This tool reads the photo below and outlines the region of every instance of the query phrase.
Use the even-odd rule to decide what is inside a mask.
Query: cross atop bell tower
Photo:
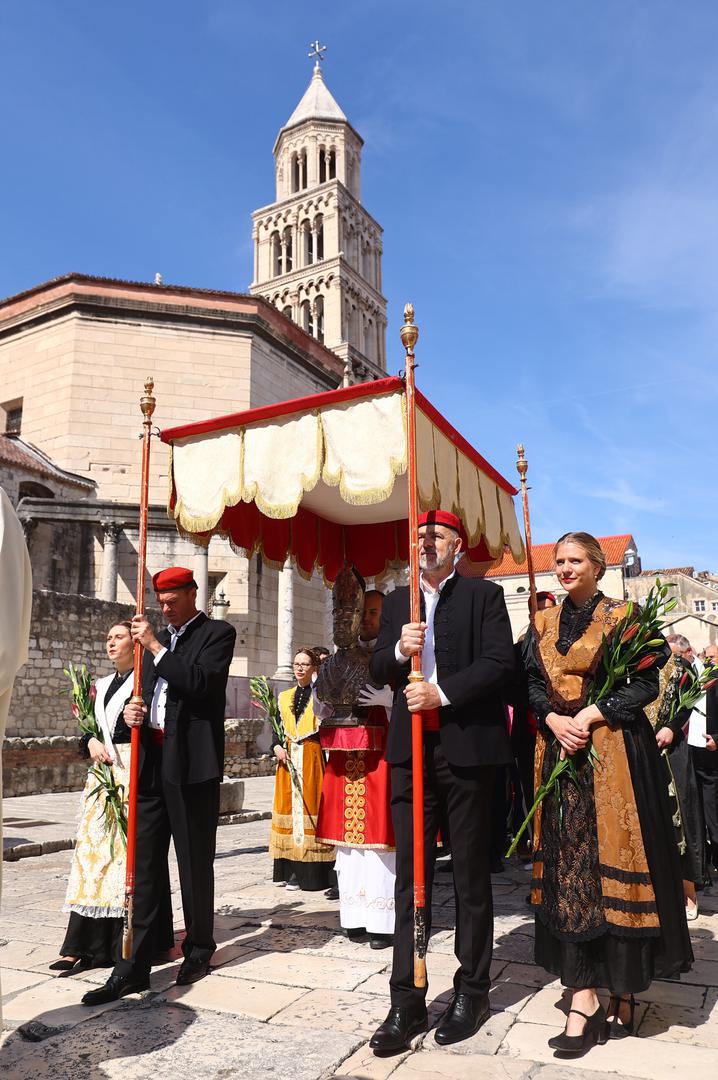
[[[315,68],[320,67],[320,61],[322,61],[326,58],[322,55],[326,52],[327,46],[320,44],[318,39],[310,44],[310,51],[308,55],[310,59],[316,59]]]
[[[337,353],[351,369],[355,380],[380,377],[385,373],[386,302],[381,292],[382,229],[361,204],[361,150],[364,143],[325,84],[321,65],[326,47],[317,40],[310,45],[309,58],[316,61],[308,87],[274,142],[276,201],[253,213],[254,271],[251,293],[269,299],[288,317]]]

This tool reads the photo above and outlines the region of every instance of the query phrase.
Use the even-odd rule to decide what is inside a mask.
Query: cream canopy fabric
[[[170,511],[182,532],[192,534],[224,533],[247,551],[247,516],[242,516],[241,539],[233,535],[231,508],[254,504],[262,517],[278,523],[302,516],[306,527],[309,515],[328,526],[345,528],[405,522],[407,515],[406,469],[407,465],[405,398],[402,379],[386,379],[163,432],[161,437],[172,446],[172,493]],[[512,498],[516,491],[435,410],[424,397],[417,393],[417,464],[419,501],[422,509],[441,507],[457,513],[465,524],[471,557],[497,559],[507,546],[516,560],[523,558],[524,549]],[[283,532],[288,538],[287,554],[298,555],[291,538],[298,532],[296,519],[293,528]],[[315,561],[322,566],[322,553],[318,549]]]

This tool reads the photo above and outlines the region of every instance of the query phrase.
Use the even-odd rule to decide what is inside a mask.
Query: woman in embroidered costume
[[[587,533],[567,533],[555,544],[554,556],[558,580],[568,595],[560,607],[538,612],[524,645],[530,704],[538,723],[535,769],[536,787],[547,779],[559,755],[583,752],[591,741],[599,760],[580,754],[577,784],[565,772],[560,781],[560,798],[547,797],[534,818],[534,867],[531,898],[535,909],[535,960],[574,991],[565,1031],[548,1043],[564,1054],[579,1054],[609,1037],[620,1038],[633,1033],[634,994],[645,990],[655,977],[669,978],[689,969],[692,960],[677,851],[655,735],[642,709],[658,695],[658,668],[668,661],[669,646],[653,648],[659,659],[593,705],[585,706],[592,679],[601,677],[602,644],[626,614],[627,604],[605,597],[597,588],[607,563],[598,542]],[[611,995],[606,1011],[599,1002],[595,988],[607,987]]]
[[[111,966],[120,957],[125,885],[125,848],[118,829],[111,838],[104,827],[102,796],[92,796],[99,782],[90,772],[83,792],[82,811],[63,910],[70,913],[67,931],[61,949],[61,958],[49,966],[66,976],[89,968]],[[122,712],[133,691],[133,646],[129,620],[110,626],[106,640],[107,656],[115,668],[115,674],[98,679],[96,683],[95,715],[103,736],[103,741],[84,735],[80,740],[80,753],[94,763],[105,762],[111,765],[116,783],[124,786],[126,799],[128,790],[130,729],[124,723]],[[169,878],[167,874],[166,898],[158,918],[158,951],[169,951],[174,944]]]
[[[279,710],[285,737],[285,746],[276,739],[272,749],[280,764],[276,773],[269,850],[274,861],[273,880],[275,885],[308,891],[316,891],[328,888],[335,855],[333,847],[317,842],[316,829],[325,765],[318,733],[319,724],[312,707],[312,678],[318,667],[317,658],[310,648],[302,648],[295,654],[293,666],[297,687],[281,692],[278,699]]]

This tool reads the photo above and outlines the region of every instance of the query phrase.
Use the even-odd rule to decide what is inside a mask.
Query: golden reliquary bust
[[[333,633],[336,652],[324,661],[319,671],[315,686],[316,695],[320,702],[333,706],[333,716],[322,721],[324,727],[355,727],[367,724],[368,708],[356,704],[357,698],[367,684],[378,687],[369,674],[370,650],[359,643],[359,635],[364,601],[365,583],[354,567],[346,567],[338,574],[333,591]]]

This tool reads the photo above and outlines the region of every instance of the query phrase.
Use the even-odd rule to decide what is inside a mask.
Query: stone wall
[[[15,679],[6,732],[9,737],[76,736],[77,724],[71,713],[69,698],[61,693],[70,685],[62,670],[71,659],[76,665],[85,662],[95,678],[111,673],[112,667],[105,654],[106,632],[112,624],[130,618],[134,612],[134,606],[97,600],[78,595],[35,590],[33,594],[33,606],[28,661]]]
[[[84,787],[89,762],[78,755],[78,736],[57,736],[30,738],[6,738],[3,745],[2,763],[3,775],[3,793],[5,797],[80,790]],[[274,758],[263,751],[268,744],[265,721],[254,719],[240,719],[226,721],[225,776],[233,779],[254,776],[271,775],[274,771]]]

